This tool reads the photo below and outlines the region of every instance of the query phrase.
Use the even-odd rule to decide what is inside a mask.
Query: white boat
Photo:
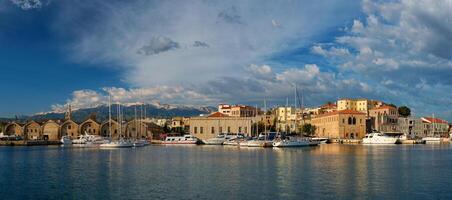
[[[101,136],[97,135],[93,135],[85,134],[86,135],[81,135],[76,138],[78,139],[72,140],[72,144],[103,144],[108,143],[111,141],[108,139],[104,138]]]
[[[61,140],[60,138],[60,143],[64,145],[68,145],[72,144],[72,141],[70,137],[68,136],[62,136]]]
[[[421,141],[425,141],[425,143],[439,143],[441,142],[441,138],[439,137],[425,137],[421,139],[423,140]]]
[[[264,140],[251,140],[247,142],[247,146],[250,147],[264,147],[264,146],[266,143],[266,141]]]
[[[182,136],[178,136],[166,137],[166,139],[161,143],[164,144],[197,144],[199,140],[195,137],[191,135],[186,135]]]
[[[149,145],[149,142],[147,140],[143,139],[138,139],[140,140],[136,140],[133,142],[133,146],[136,147],[141,147]]]
[[[102,144],[99,145],[100,148],[129,148],[133,146],[133,143],[128,140],[122,139],[121,137],[121,139],[116,141],[112,141],[108,143]]]
[[[366,134],[362,141],[363,144],[396,144],[398,137],[392,137],[387,135],[380,132],[372,132],[374,133],[370,133]]]
[[[239,138],[233,138],[235,139],[230,139],[224,142],[223,145],[238,146],[241,144],[239,143],[243,141],[243,140]]]
[[[227,139],[225,135],[221,134],[217,136],[217,137],[204,140],[203,141],[204,144],[209,145],[222,145]]]
[[[315,137],[311,139],[314,141],[318,141],[320,145],[321,144],[326,144],[328,142],[328,138]]]
[[[286,137],[285,139],[281,139],[274,142],[273,143],[273,147],[300,147],[311,146],[315,146],[319,145],[320,142],[319,141],[315,141],[309,138],[302,138]]]

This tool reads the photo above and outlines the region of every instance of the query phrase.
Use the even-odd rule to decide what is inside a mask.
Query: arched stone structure
[[[148,137],[147,128],[147,124],[139,120],[131,120],[133,121],[129,121],[126,126],[125,133],[126,137],[131,138],[144,138]],[[140,125],[141,123],[141,127]]]
[[[79,130],[79,125],[75,122],[71,120],[67,120],[61,125],[60,132],[60,136],[69,136],[74,139],[75,138],[77,138],[80,134],[78,130]]]
[[[4,129],[5,129],[4,132],[5,135],[13,135],[24,136],[23,129],[23,125],[16,122],[12,122],[12,123],[7,124]]]
[[[113,139],[117,139],[119,138],[118,129],[118,123],[116,122],[117,121],[111,120],[111,136],[110,133],[110,125],[109,121],[105,121],[105,122],[101,124],[100,129],[100,135],[104,137],[111,137]]]
[[[42,131],[43,139],[45,140],[56,141],[60,139],[60,124],[52,120],[49,120],[42,125]]]
[[[24,134],[26,139],[31,140],[37,140],[42,139],[42,131],[41,124],[40,124],[35,121],[29,121],[24,127]]]
[[[100,124],[94,120],[93,119],[89,119],[80,124],[79,129],[80,134],[101,135],[100,134]]]

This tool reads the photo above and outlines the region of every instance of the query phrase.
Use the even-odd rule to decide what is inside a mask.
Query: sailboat
[[[137,111],[135,106],[135,127],[137,131],[136,134],[136,138],[133,142],[133,147],[142,147],[150,144],[149,143],[147,140],[143,139],[138,139],[138,133],[139,132],[141,132],[142,128],[142,114],[143,110],[141,108],[140,113],[140,118],[139,122],[138,129],[136,125],[137,123]]]
[[[111,141],[107,143],[103,144],[100,145],[100,148],[129,148],[133,146],[133,144],[129,141],[125,139],[121,136],[122,134],[122,125],[121,106],[119,102],[118,105],[118,112],[119,132],[119,140]],[[112,128],[111,125],[111,97],[110,95],[109,102],[109,137],[111,137]]]

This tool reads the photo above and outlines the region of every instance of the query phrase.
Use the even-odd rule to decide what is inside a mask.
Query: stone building
[[[64,121],[61,126],[60,132],[60,136],[69,136],[74,139],[75,138],[77,138],[80,134],[79,129],[79,125],[75,122],[74,121],[69,119],[69,120]]]
[[[82,134],[99,135],[100,135],[100,123],[93,119],[90,118],[86,120],[79,125],[79,133]]]
[[[149,134],[148,135],[147,127],[147,123],[141,120],[135,120],[135,119],[128,122],[127,123],[125,127],[125,137],[132,138],[147,138]]]
[[[423,124],[421,119],[420,118],[408,117],[399,117],[398,120],[398,131],[404,134],[409,138],[420,138],[425,137],[424,133],[423,132]]]
[[[4,129],[5,129],[4,134],[7,135],[14,135],[24,137],[24,133],[23,128],[24,125],[17,122],[12,122],[8,124],[7,124]]]
[[[252,133],[251,125],[257,121],[257,118],[251,117],[233,117],[217,112],[205,117],[192,117],[190,120],[190,134],[198,138],[203,140],[215,137],[222,133],[227,133],[231,134],[241,133],[250,137]]]
[[[26,139],[31,140],[35,140],[42,139],[42,133],[41,124],[35,121],[30,121],[24,125],[24,135]]]
[[[103,122],[100,127],[100,135],[104,137],[110,137],[113,139],[117,139],[119,138],[118,129],[118,125],[117,121],[116,121],[112,119],[111,122],[107,120],[108,121]],[[111,125],[111,134],[110,131],[110,123]]]
[[[369,110],[369,115],[371,123],[371,129],[383,132],[398,132],[398,119],[399,117],[397,108],[392,106],[386,105],[382,105],[384,106],[377,107]]]
[[[429,117],[422,117],[421,119],[423,123],[423,131],[425,136],[434,137],[449,137],[449,125],[447,121],[439,118]]]
[[[365,113],[353,110],[339,110],[341,111],[336,111],[319,115],[311,119],[311,124],[316,127],[316,136],[334,139],[359,139],[363,138],[366,133],[366,115]]]
[[[363,99],[365,98],[355,99],[346,98],[342,99],[337,100],[337,110],[352,110],[362,112],[368,115],[369,115],[369,110],[373,109],[374,108],[382,106],[384,103],[380,101],[375,100]]]
[[[244,105],[236,105],[220,104],[218,107],[218,112],[222,114],[234,117],[252,117],[256,116],[259,112],[259,110],[255,107]]]
[[[48,120],[42,124],[42,139],[46,140],[55,141],[59,140],[60,138],[60,126],[59,122],[52,120]]]

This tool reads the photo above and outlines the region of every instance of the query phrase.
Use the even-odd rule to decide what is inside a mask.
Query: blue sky
[[[215,105],[219,103],[245,103],[259,106],[265,97],[271,104],[284,104],[286,98],[293,99],[293,85],[297,85],[304,95],[306,106],[313,106],[342,97],[365,97],[411,107],[416,115],[436,115],[452,121],[452,110],[449,106],[452,102],[452,23],[452,2],[447,0],[397,1],[248,1],[108,1],[0,0],[0,67],[3,73],[0,81],[4,92],[0,100],[0,116],[9,116],[54,110],[61,111],[67,102],[77,108],[92,107],[105,103],[109,93],[115,101],[131,103],[140,101],[192,105]]]

